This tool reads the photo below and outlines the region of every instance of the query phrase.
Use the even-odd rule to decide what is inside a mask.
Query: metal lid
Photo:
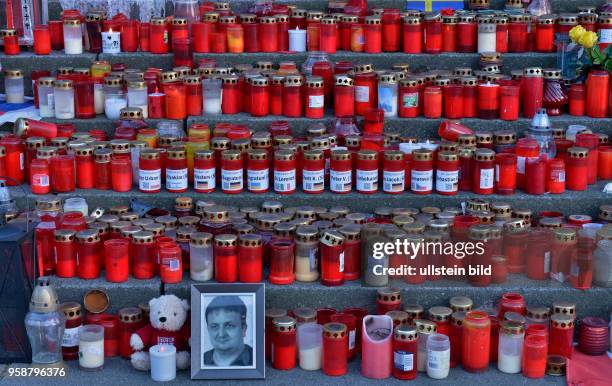
[[[451,308],[442,306],[434,306],[436,307],[431,307],[428,311],[429,316],[430,320],[435,321],[440,321],[440,322],[449,320],[450,317],[453,311]]]
[[[86,310],[91,313],[97,314],[105,312],[108,308],[110,304],[109,298],[107,294],[104,290],[100,289],[92,289],[84,295],[83,303]]]
[[[567,359],[560,355],[548,355],[547,357],[546,370],[546,374],[552,376],[565,376],[566,372],[567,364]]]
[[[143,310],[137,307],[126,307],[119,310],[118,314],[120,322],[125,323],[140,323],[143,319]]]
[[[551,323],[554,328],[565,329],[570,329],[574,327],[575,323],[575,315],[559,314],[556,313],[551,316]]]
[[[385,287],[377,290],[377,297],[378,301],[387,302],[401,302],[401,293],[400,289],[389,287]]]
[[[552,303],[553,310],[553,314],[557,314],[568,315],[574,317],[575,317],[576,313],[576,304],[571,302],[565,301],[556,301]]]
[[[81,305],[80,303],[76,302],[67,302],[66,303],[62,303],[59,307],[61,311],[64,315],[67,321],[68,320],[75,320],[80,319],[82,318]]]
[[[455,296],[450,299],[449,304],[450,302],[450,307],[454,312],[461,311],[471,311],[473,306],[473,302],[469,297],[463,296]]]
[[[272,321],[275,330],[279,332],[290,332],[295,331],[296,327],[296,321],[294,318],[287,316],[276,316]]]
[[[509,320],[505,320],[500,323],[501,328],[504,333],[514,335],[518,335],[523,334],[525,329],[524,324],[516,321]]]
[[[417,333],[421,333],[430,334],[435,333],[437,330],[437,326],[435,322],[429,320],[419,319],[415,319],[414,322],[416,327]]]
[[[222,234],[214,236],[214,245],[220,247],[233,247],[237,246],[237,242],[238,238],[237,235],[231,234]]]
[[[317,318],[317,313],[315,309],[309,308],[297,308],[292,311],[293,315],[295,318],[297,323],[301,324],[306,323],[316,322]]]

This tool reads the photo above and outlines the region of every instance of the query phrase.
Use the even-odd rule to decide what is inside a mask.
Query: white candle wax
[[[120,53],[120,32],[115,32],[111,29],[107,32],[102,32],[102,47],[103,53],[112,54],[116,54]]]
[[[170,381],[176,379],[176,350],[175,346],[169,345],[155,345],[150,348],[149,352],[151,368],[151,376],[154,381]]]
[[[321,368],[322,350],[321,346],[317,346],[306,349],[299,349],[299,365],[301,369],[308,370],[318,370]]]
[[[306,52],[306,31],[304,30],[294,29],[296,30],[289,30],[289,51],[298,52]]]
[[[83,52],[83,46],[82,37],[78,36],[80,37],[68,37],[64,39],[64,50],[65,54],[70,54],[68,55],[77,54],[82,54]]]
[[[105,113],[108,119],[119,119],[120,115],[120,110],[127,107],[127,100],[124,98],[117,98],[113,97],[109,98],[108,95],[105,101]]]
[[[86,325],[81,327],[79,334],[79,365],[82,369],[91,370],[96,370],[102,368],[104,361],[104,330],[102,326],[96,325]]]
[[[96,83],[95,85],[94,83],[94,105],[96,114],[103,114],[104,112],[105,95],[104,91],[103,86],[100,82],[100,84]]]

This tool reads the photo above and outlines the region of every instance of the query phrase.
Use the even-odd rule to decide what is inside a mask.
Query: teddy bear
[[[137,370],[146,371],[150,370],[150,360],[148,351],[150,347],[159,344],[168,344],[176,346],[176,363],[177,369],[181,370],[189,368],[190,364],[189,340],[190,334],[190,323],[187,322],[188,317],[189,305],[186,300],[182,300],[174,295],[163,295],[149,301],[150,312],[149,313],[149,324],[141,328],[131,335],[130,340],[130,345],[134,351],[131,357],[132,366]]]

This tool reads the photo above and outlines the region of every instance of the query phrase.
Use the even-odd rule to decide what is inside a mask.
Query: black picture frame
[[[264,329],[265,323],[265,283],[203,283],[191,285],[191,379],[265,379]],[[250,339],[252,343],[252,364],[248,366],[231,366],[219,367],[215,365],[206,365],[204,358],[207,346],[212,348],[212,343],[206,344],[210,340],[205,317],[206,308],[214,298],[227,296],[234,300],[238,296],[242,301],[253,299],[250,309],[250,314],[247,310],[246,325],[255,324],[250,329],[250,335],[242,339]]]

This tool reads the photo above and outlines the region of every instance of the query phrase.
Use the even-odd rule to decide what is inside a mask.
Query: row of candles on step
[[[367,378],[382,379],[393,377],[404,380],[414,379],[420,371],[435,379],[448,378],[450,368],[461,366],[465,371],[476,373],[487,371],[490,363],[496,363],[499,371],[510,374],[520,373],[529,378],[541,378],[546,374],[556,376],[565,376],[566,360],[572,358],[574,329],[579,326],[578,350],[588,355],[603,355],[610,346],[608,324],[602,317],[586,317],[576,321],[576,305],[568,302],[555,302],[552,307],[527,307],[523,296],[517,293],[504,293],[497,309],[473,309],[472,299],[461,296],[450,298],[450,307],[442,306],[432,307],[427,311],[427,320],[422,306],[408,305],[402,308],[400,291],[387,288],[377,292],[377,314],[370,314],[366,308],[345,308],[342,312],[329,308],[314,309],[300,308],[290,311],[279,309],[266,309],[266,354],[275,369],[290,370],[298,365],[305,370],[320,370],[328,376],[346,375],[348,362],[361,352],[361,374]]]
[[[514,132],[497,133],[498,143],[493,142],[493,133],[468,134],[471,130],[455,122],[442,122],[439,134],[454,141],[430,142],[403,142],[398,138],[386,145],[382,135],[351,135],[341,138],[344,146],[337,146],[338,137],[327,133],[323,127],[314,128],[307,140],[295,141],[287,125],[280,122],[271,133],[260,131],[252,135],[244,126],[218,125],[211,140],[209,127],[195,124],[190,130],[190,137],[180,139],[174,136],[160,138],[156,130],[148,128],[134,129],[140,124],[145,125],[130,108],[122,110],[127,119],[121,122],[114,136],[133,139],[114,139],[107,142],[105,132],[67,134],[76,137],[70,141],[56,135],[65,131],[54,124],[24,119],[18,121],[16,134],[29,136],[25,140],[15,135],[5,135],[0,140],[0,171],[7,174],[9,186],[28,181],[34,194],[63,193],[81,189],[96,189],[129,192],[135,183],[140,192],[154,194],[164,189],[172,193],[184,193],[191,187],[198,193],[209,193],[217,190],[229,194],[273,192],[288,195],[301,191],[311,194],[322,194],[327,188],[334,194],[360,193],[373,194],[380,190],[388,194],[401,194],[407,191],[421,195],[433,194],[454,195],[463,190],[483,195],[496,194],[512,195],[519,189],[529,194],[560,194],[567,190],[583,191],[600,179],[612,179],[612,148],[597,134],[582,132],[573,135],[574,141],[565,138],[551,139],[544,144],[531,137],[517,139]],[[48,141],[36,133],[51,135]]]
[[[83,301],[84,307],[78,302],[67,302],[59,305],[59,310],[65,317],[65,326],[61,343],[61,358],[65,361],[78,360],[80,369],[89,371],[102,369],[106,358],[121,356],[128,360],[133,352],[130,342],[131,335],[147,325],[149,318],[149,303],[142,303],[135,307],[126,307],[118,310],[115,314],[107,312],[109,304],[109,297],[104,291],[97,289],[86,292]],[[171,345],[154,345],[148,351],[152,367],[151,375],[154,381],[169,381],[168,376],[174,372],[168,373],[168,368],[175,368],[175,362],[176,346]]]
[[[491,283],[504,283],[508,273],[525,273],[529,279],[567,281],[575,288],[589,289],[594,278],[597,285],[609,286],[612,282],[610,269],[612,228],[605,223],[612,221],[612,207],[601,206],[601,223],[596,223],[587,215],[571,215],[566,221],[560,213],[543,213],[537,227],[530,211],[511,208],[507,203],[490,204],[480,201],[468,202],[469,215],[463,215],[452,207],[442,212],[436,208],[398,208],[394,213],[383,208],[378,214],[350,213],[345,208],[335,208],[336,212],[316,214],[315,208],[306,206],[284,211],[279,202],[264,202],[261,207],[238,212],[209,202],[197,203],[200,215],[191,211],[192,201],[185,197],[177,198],[174,215],[164,210],[151,210],[143,218],[126,207],[113,209],[112,214],[101,215],[104,211],[97,208],[90,216],[84,199],[68,199],[61,213],[59,200],[39,200],[36,207],[41,223],[36,229],[40,270],[46,275],[97,279],[105,268],[105,279],[110,282],[124,282],[130,275],[143,281],[159,275],[163,283],[180,283],[186,271],[194,281],[243,282],[260,282],[264,279],[263,266],[269,266],[268,282],[279,285],[320,280],[323,285],[336,286],[361,278],[364,284],[382,286],[392,282],[415,284],[449,278],[468,281],[475,286],[487,286]],[[425,247],[412,256],[399,252],[382,251],[377,245],[385,242]],[[463,247],[467,242],[481,247],[483,252]],[[458,252],[448,251],[454,244]]]
[[[586,82],[566,85],[559,69],[526,68],[509,76],[500,74],[499,64],[486,65],[486,71],[474,71],[469,68],[414,74],[408,72],[408,65],[397,64],[391,71],[375,71],[370,64],[354,65],[350,62],[331,63],[323,56],[307,61],[302,75],[293,62],[281,62],[279,70],[274,70],[272,62],[258,62],[255,69],[248,65],[241,65],[239,69],[217,68],[210,61],[193,71],[187,67],[177,67],[170,71],[151,69],[141,72],[120,66],[112,66],[107,62],[95,62],[90,69],[63,68],[52,78],[47,70],[31,74],[36,105],[42,118],[73,119],[89,119],[105,113],[108,119],[118,119],[121,108],[128,107],[140,108],[145,118],[184,119],[189,116],[247,113],[255,117],[274,115],[290,117],[324,118],[326,109],[332,109],[335,116],[364,116],[371,120],[399,117],[404,118],[422,117],[433,119],[443,117],[451,119],[470,118],[516,120],[521,116],[531,118],[543,106],[549,115],[559,115],[566,110],[570,115],[603,118],[609,115],[610,76],[607,71],[594,70],[589,73]],[[7,103],[24,103],[24,73],[17,69],[6,69],[4,75]]]
[[[53,50],[61,50],[70,55],[88,52],[113,54],[138,51],[164,54],[171,52],[183,63],[191,62],[193,53],[211,53],[292,52],[319,51],[334,53],[339,50],[370,53],[392,52],[437,54],[447,52],[552,52],[555,48],[555,34],[567,35],[572,28],[580,24],[587,30],[597,32],[602,36],[601,49],[611,42],[606,40],[612,28],[612,14],[604,13],[600,15],[589,13],[533,16],[523,12],[507,13],[499,11],[475,14],[470,12],[432,12],[408,11],[402,12],[398,9],[381,9],[366,17],[341,13],[326,14],[322,11],[297,9],[287,10],[281,14],[258,16],[254,14],[241,14],[210,12],[204,14],[201,21],[194,21],[179,17],[154,17],[148,23],[129,19],[121,13],[108,20],[105,12],[91,12],[84,16],[74,10],[64,10],[61,20],[50,21],[48,25],[34,25],[34,52],[38,55],[47,55]],[[6,55],[18,55],[20,51],[16,31],[6,28],[2,33]]]

